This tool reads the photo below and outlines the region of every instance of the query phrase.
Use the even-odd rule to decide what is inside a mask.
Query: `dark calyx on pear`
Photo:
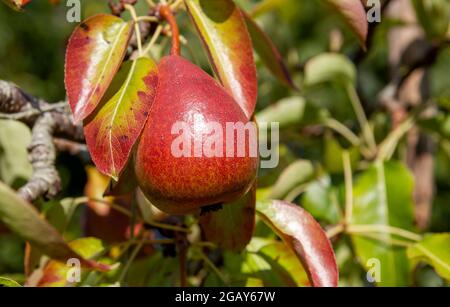
[[[202,207],[236,200],[249,190],[255,179],[259,161],[257,156],[251,154],[247,147],[243,157],[237,156],[237,137],[233,137],[235,152],[234,156],[226,155],[226,123],[240,123],[247,124],[249,121],[241,108],[231,96],[210,76],[198,67],[178,55],[171,55],[162,59],[159,65],[159,84],[155,99],[150,109],[149,116],[136,151],[135,170],[140,188],[151,202],[163,211],[172,214],[185,214],[199,212]],[[181,131],[172,132],[173,125],[178,122],[184,122],[192,133],[192,138],[203,145],[207,136],[213,133],[205,124],[213,122],[219,123],[223,132],[223,155],[207,155],[203,154],[199,157],[194,155],[194,140],[191,145],[191,155],[175,157],[172,151],[172,145],[175,139],[181,135]],[[249,147],[248,133],[246,135],[245,146]],[[203,137],[197,138],[204,131]]]

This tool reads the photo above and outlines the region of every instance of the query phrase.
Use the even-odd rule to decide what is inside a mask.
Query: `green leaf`
[[[256,182],[248,193],[240,199],[232,203],[223,204],[221,209],[217,211],[212,211],[202,214],[200,218],[200,225],[204,233],[206,240],[215,243],[222,248],[234,251],[241,251],[251,240],[255,224],[256,187]]]
[[[343,166],[342,157],[344,150],[338,141],[333,137],[328,134],[325,137],[325,142],[324,164],[327,171],[331,174],[339,174],[343,172]],[[351,147],[349,150],[350,157],[352,169],[356,167],[360,157],[359,150],[355,147]]]
[[[0,178],[9,185],[17,188],[23,184],[32,175],[32,167],[28,160],[28,155],[27,148],[31,141],[31,136],[30,129],[20,122],[9,120],[0,120]]]
[[[315,168],[312,162],[307,160],[297,160],[289,165],[281,174],[272,189],[270,197],[272,199],[283,199],[294,189],[308,182],[314,178],[315,174]]]
[[[253,19],[247,14],[243,12],[248,30],[252,40],[254,48],[256,52],[259,56],[261,60],[264,64],[272,73],[276,77],[282,82],[286,85],[294,89],[297,89],[296,85],[294,84],[290,73],[284,62],[283,58],[277,48],[269,37]]]
[[[264,222],[270,227],[282,238],[285,243],[295,254],[302,263],[308,274],[311,284],[316,287],[335,287],[338,283],[338,270],[333,250],[331,244],[321,226],[315,221],[313,217],[299,206],[286,202],[276,200],[274,201],[257,202],[257,212]]]
[[[368,22],[366,12],[364,7],[361,1],[349,0],[326,0],[333,8],[337,10],[344,20],[349,26],[353,32],[357,37],[361,45],[365,48],[366,41],[368,32]]]
[[[240,9],[236,6],[232,0],[217,0],[213,1],[195,0],[184,0],[189,14],[206,49],[212,66],[218,78],[222,84],[234,98],[249,119],[252,115],[256,106],[257,94],[257,88],[256,67],[254,62],[252,42],[245,23],[244,17]]]
[[[349,82],[355,85],[356,79],[356,69],[353,63],[346,57],[344,55],[332,53],[324,53],[310,59],[305,66],[305,77],[304,82],[305,86],[311,87],[326,82],[338,82],[336,83]]]
[[[300,202],[303,208],[309,212],[317,219],[325,221],[331,224],[336,224],[342,219],[341,209],[339,203],[339,197],[337,189],[331,185],[331,180],[329,176],[325,175],[313,183],[309,184]]]
[[[23,287],[20,284],[13,280],[8,278],[2,277],[0,277],[0,288],[3,287]]]
[[[281,100],[276,103],[272,104],[259,112],[255,116],[258,123],[270,123],[275,122],[279,123],[280,129],[298,126],[318,123],[326,116],[325,112],[320,111],[310,104],[308,104],[304,98],[299,96],[292,96]]]
[[[408,169],[402,163],[394,161],[384,163],[378,161],[359,176],[353,185],[353,212],[350,225],[380,225],[391,226],[409,230],[413,229],[413,178]],[[370,260],[375,259],[380,262],[380,280],[378,284],[382,286],[407,286],[409,282],[409,265],[404,248],[393,246],[389,241],[393,235],[386,233],[377,234],[378,240],[355,234],[351,236],[357,256],[361,263],[367,270],[371,269]]]
[[[418,20],[424,29],[427,35],[431,39],[445,39],[450,23],[450,17],[449,19],[450,9],[450,3],[446,0],[413,0],[412,3],[414,7],[416,14]]]
[[[419,242],[408,248],[407,253],[409,258],[416,260],[423,261],[427,263],[433,267],[440,276],[450,281],[450,233],[442,233],[440,234],[429,234],[425,236],[421,242]]]
[[[7,186],[0,182],[0,219],[4,224],[21,237],[45,254],[55,259],[64,261],[70,258],[75,258],[79,259],[82,265],[86,267],[105,271],[109,270],[109,267],[92,261],[86,260],[70,248],[59,233],[46,221],[42,218],[33,206],[20,198]]]

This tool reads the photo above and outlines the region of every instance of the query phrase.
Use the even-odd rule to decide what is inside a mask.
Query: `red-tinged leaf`
[[[327,0],[327,2],[333,6],[343,17],[345,21],[349,26],[358,38],[361,45],[365,48],[368,31],[368,22],[366,12],[364,6],[361,1],[349,0]]]
[[[254,48],[261,60],[268,69],[282,82],[286,85],[294,89],[297,89],[296,85],[294,84],[289,71],[286,66],[284,62],[283,58],[277,48],[272,41],[268,36],[254,20],[247,14],[243,12],[248,30],[252,40]]]
[[[333,250],[331,244],[321,226],[315,221],[313,217],[299,206],[284,201],[274,200],[274,201],[257,202],[257,211],[259,215],[283,240],[295,253],[303,265],[308,274],[311,284],[316,287],[336,287],[338,284],[338,270]]]
[[[3,0],[3,2],[12,8],[16,10],[21,11],[25,5],[26,5],[32,1],[30,0]]]
[[[108,266],[85,259],[70,248],[59,233],[45,220],[41,217],[36,209],[30,204],[18,197],[15,192],[5,185],[0,182],[0,221],[2,222],[14,232],[35,247],[44,254],[54,259],[65,261],[71,258],[75,258],[79,259],[81,264],[85,267],[103,271],[107,271],[111,268]]]
[[[69,40],[66,52],[65,75],[65,85],[70,106],[72,110],[75,122],[79,122],[93,112],[108,88],[123,59],[133,30],[132,22],[126,22],[115,16],[103,14],[99,14],[89,18],[80,24],[75,30]]]
[[[131,151],[143,128],[148,117],[148,113],[155,96],[158,83],[157,68],[156,64],[148,58],[140,58],[136,60],[127,62],[126,61],[116,77],[119,80],[125,80],[120,88],[111,99],[103,101],[95,112],[84,121],[84,130],[86,138],[86,142],[93,161],[100,172],[111,177],[116,180],[128,161]]]
[[[202,215],[200,218],[200,224],[205,236],[206,240],[215,243],[222,248],[234,251],[241,251],[251,240],[254,228],[255,222],[256,190],[256,182],[248,193],[240,199],[232,203],[227,204],[223,204],[221,209],[217,211],[211,211]]]
[[[67,278],[70,274],[72,267],[62,262],[55,260],[49,260],[44,265],[33,272],[27,280],[26,286],[49,287],[59,287],[76,286],[76,281]],[[91,259],[100,254],[104,249],[102,242],[95,238],[86,237],[88,238],[80,238],[69,243],[69,246],[76,252],[86,259]]]
[[[189,14],[208,52],[209,59],[216,74],[223,85],[230,93],[241,107],[249,119],[252,115],[255,108],[257,97],[257,85],[256,68],[253,56],[253,48],[250,36],[248,32],[244,18],[240,9],[230,0],[217,0],[213,1],[191,0],[185,0],[186,5]]]

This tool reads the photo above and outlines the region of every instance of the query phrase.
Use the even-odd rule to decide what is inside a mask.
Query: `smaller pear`
[[[259,162],[257,152],[257,131],[255,123],[248,120],[240,106],[214,79],[198,67],[178,55],[171,55],[162,59],[159,65],[159,82],[156,96],[149,112],[149,117],[136,150],[135,163],[135,171],[139,186],[148,199],[162,211],[172,214],[185,214],[195,212],[205,206],[234,201],[246,193],[250,188],[255,180]],[[243,133],[244,141],[238,135]]]

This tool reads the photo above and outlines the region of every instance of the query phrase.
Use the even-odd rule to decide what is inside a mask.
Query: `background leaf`
[[[31,141],[30,129],[20,122],[9,120],[0,120],[0,179],[12,187],[17,188],[24,184],[31,175],[32,173],[32,167],[28,160],[28,153],[27,148]]]
[[[255,223],[256,189],[256,182],[248,193],[240,199],[232,203],[223,204],[222,209],[205,213],[200,216],[200,225],[204,233],[206,240],[215,243],[222,248],[234,251],[240,251],[249,243],[252,237]]]
[[[68,99],[76,122],[82,120],[92,112],[100,101],[120,66],[123,59],[133,30],[132,22],[125,22],[121,19],[112,15],[100,14],[89,18],[80,24],[74,31],[70,39],[66,50],[65,81]]]
[[[203,0],[185,0],[188,12],[207,50],[210,61],[214,70],[222,84],[231,94],[244,111],[249,119],[253,113],[256,105],[257,95],[257,88],[256,67],[254,62],[252,42],[247,30],[246,24],[241,11],[231,0],[217,0],[213,1]]]
[[[351,225],[383,225],[392,226],[412,231],[413,223],[413,180],[412,176],[405,166],[399,162],[390,161],[385,163],[377,162],[359,176],[354,184],[353,191],[354,202]],[[372,238],[365,238],[356,234],[352,236],[355,251],[361,263],[366,269],[370,269],[367,262],[371,259],[376,259],[380,261],[380,286],[406,286],[409,282],[409,265],[404,248],[396,247],[388,242],[393,236],[387,233],[379,233],[380,241]]]
[[[257,203],[257,211],[259,215],[283,240],[287,246],[291,248],[302,263],[309,276],[311,284],[316,287],[335,287],[338,283],[338,270],[333,250],[331,244],[321,226],[314,220],[312,216],[300,207],[290,203],[276,200]]]
[[[37,211],[31,205],[20,198],[9,188],[0,182],[0,220],[7,226],[17,234],[37,248],[45,254],[55,259],[62,260],[66,260],[70,258],[77,258],[85,266],[92,268],[108,271],[109,267],[84,259],[70,248],[59,233],[39,215]]]
[[[304,85],[311,87],[326,82],[349,82],[354,85],[356,81],[356,69],[354,65],[346,56],[335,53],[324,53],[310,59],[305,66],[305,74]]]
[[[251,37],[253,44],[255,50],[266,67],[282,82],[286,85],[294,89],[297,89],[296,85],[294,84],[290,73],[284,62],[283,58],[277,48],[272,41],[268,36],[254,20],[247,14],[244,12],[243,13],[246,22],[247,28]]]
[[[409,247],[407,252],[409,257],[416,260],[420,260],[424,261],[434,267],[434,268],[439,275],[448,280],[450,280],[450,233],[443,233],[441,234],[430,234],[426,235],[422,241],[413,245],[414,246]]]

